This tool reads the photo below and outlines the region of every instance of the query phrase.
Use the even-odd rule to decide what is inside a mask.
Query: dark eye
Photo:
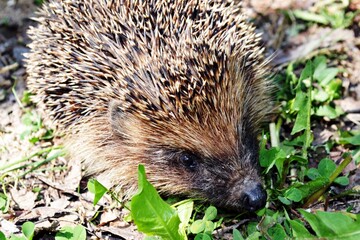
[[[179,159],[182,165],[183,165],[188,169],[192,171],[194,171],[196,169],[198,162],[197,164],[198,157],[193,154],[188,153],[184,153],[180,155]]]

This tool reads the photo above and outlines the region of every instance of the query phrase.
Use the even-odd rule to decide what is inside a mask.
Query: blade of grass
[[[61,149],[64,147],[62,146],[55,146],[47,148],[46,148],[32,154],[19,160],[8,164],[3,166],[0,166],[0,171],[5,170],[17,164],[27,161],[36,156],[39,156],[45,153],[47,153],[51,151],[52,150]],[[9,171],[16,170],[16,168],[14,169],[8,170],[4,172],[4,173]]]

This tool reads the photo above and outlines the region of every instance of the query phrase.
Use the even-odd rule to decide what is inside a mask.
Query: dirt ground
[[[40,171],[29,174],[15,182],[9,182],[7,187],[14,201],[9,205],[10,210],[6,214],[0,213],[0,224],[5,232],[17,231],[19,224],[29,220],[37,220],[37,227],[44,227],[44,239],[52,239],[45,233],[60,226],[68,224],[85,223],[92,235],[101,238],[107,236],[111,239],[139,239],[142,235],[136,232],[133,226],[119,219],[127,213],[117,209],[111,199],[103,199],[99,206],[93,207],[92,202],[92,196],[86,192],[78,192],[78,186],[87,183],[82,178],[81,167],[75,163],[64,170],[62,166],[67,163],[65,158],[60,154],[59,158],[52,162],[47,168],[57,168],[59,171]],[[26,71],[24,65],[24,53],[28,52],[26,45],[30,41],[26,34],[26,29],[36,24],[31,19],[38,7],[31,0],[0,0],[0,168],[19,161],[14,167],[21,165],[26,157],[33,156],[30,161],[34,162],[40,159],[40,155],[32,155],[44,149],[61,144],[61,139],[57,136],[50,141],[41,141],[34,144],[28,140],[32,137],[45,134],[42,130],[25,137],[23,136],[29,127],[21,121],[25,113],[33,113],[33,107],[25,105],[20,101],[26,88]],[[263,32],[263,40],[268,50],[267,55],[275,56],[273,62],[275,69],[280,69],[284,64],[296,59],[300,59],[319,49],[336,50],[344,52],[350,57],[346,60],[339,60],[339,64],[347,70],[342,76],[344,92],[344,97],[336,102],[348,113],[342,124],[345,129],[359,129],[360,123],[360,51],[359,28],[334,30],[324,27],[311,27],[305,32],[295,36],[285,36],[280,29],[289,25],[281,15],[275,12],[280,9],[305,9],[313,5],[314,1],[309,0],[303,1],[250,1],[243,1],[248,16],[255,17],[255,24],[259,26],[259,31]],[[314,131],[316,141],[323,142],[335,135],[330,126],[319,126]],[[359,185],[360,174],[356,165],[349,165],[348,170],[351,174],[351,184]],[[94,230],[93,225],[86,224],[88,219],[96,218],[96,211],[102,211],[101,217],[96,220],[99,224]],[[335,158],[342,154],[342,148],[332,153]],[[333,208],[341,208],[342,203],[338,201]],[[359,200],[353,200],[355,204],[360,209]],[[52,149],[51,154],[58,154],[57,149]],[[318,38],[324,35],[328,36],[317,42]],[[25,190],[38,188],[39,192]],[[8,174],[22,174],[20,171]]]

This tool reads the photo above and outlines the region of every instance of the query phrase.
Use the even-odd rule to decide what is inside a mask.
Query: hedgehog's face
[[[239,127],[235,128],[230,127],[210,126],[206,128],[186,122],[171,121],[158,123],[139,119],[136,115],[130,114],[120,117],[116,114],[112,114],[116,119],[111,121],[113,128],[122,140],[123,147],[127,147],[132,158],[136,157],[142,159],[135,162],[145,164],[146,169],[149,180],[164,194],[180,194],[207,199],[216,205],[230,209],[254,211],[264,206],[266,201],[266,193],[262,188],[258,170],[258,142],[255,134],[251,134],[251,128],[246,136],[240,137]],[[243,126],[241,132],[246,132]]]
[[[256,166],[257,159],[245,159],[248,157],[255,157],[250,154],[241,159],[232,159],[229,156],[222,159],[218,157],[207,157],[191,151],[178,149],[179,150],[165,150],[158,151],[157,156],[162,155],[162,158],[167,160],[166,168],[171,170],[166,172],[168,177],[173,177],[174,184],[168,184],[175,189],[183,184],[185,186],[183,192],[191,196],[202,197],[219,206],[235,210],[244,210],[253,211],[264,207],[266,200],[266,192],[263,190]],[[173,190],[169,189],[170,193]]]

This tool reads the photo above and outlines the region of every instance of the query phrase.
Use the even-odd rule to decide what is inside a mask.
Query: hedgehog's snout
[[[244,191],[240,198],[241,204],[244,208],[245,209],[249,211],[255,211],[264,207],[266,203],[267,195],[266,191],[263,189],[262,185],[258,183],[254,184],[253,183],[248,186],[247,186]]]

